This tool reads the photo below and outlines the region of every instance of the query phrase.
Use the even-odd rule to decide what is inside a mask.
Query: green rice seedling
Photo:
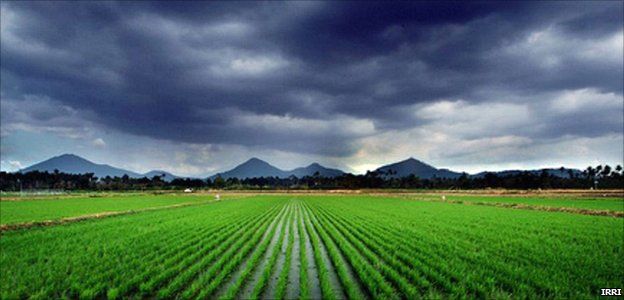
[[[530,201],[572,202],[564,205],[608,205],[588,198],[584,204],[573,199],[528,199],[460,197],[464,204],[435,201],[420,201],[408,198],[359,194],[355,195],[272,195],[253,196],[245,199],[200,203],[194,206],[160,209],[60,225],[3,231],[0,237],[0,299],[151,298],[184,299],[228,297],[242,297],[235,289],[245,286],[252,287],[252,297],[264,298],[269,276],[277,276],[273,297],[284,299],[290,274],[298,267],[299,280],[294,287],[302,300],[315,297],[308,267],[315,266],[322,298],[367,298],[443,299],[448,298],[537,298],[580,299],[595,298],[600,288],[624,286],[624,218],[512,208],[496,204],[509,200],[524,205],[538,205]],[[148,200],[135,195],[94,198],[105,206],[147,205]],[[69,205],[67,212],[81,213],[89,210],[84,201],[72,202],[62,198],[59,203]],[[471,205],[469,201],[489,201],[494,205]],[[124,203],[114,201],[123,197],[137,198]],[[285,263],[281,269],[274,266],[283,258]],[[278,226],[290,228],[277,234]],[[183,197],[171,201],[178,203],[186,201]],[[3,204],[1,217],[8,212]]]
[[[171,268],[174,264],[190,254],[195,253],[198,249],[197,245],[202,245],[207,237],[216,238],[213,234],[217,232],[224,232],[228,235],[232,233],[232,229],[237,230],[235,234],[243,231],[246,225],[252,222],[256,222],[262,219],[262,216],[251,216],[246,218],[239,224],[230,222],[223,227],[212,228],[206,227],[211,230],[202,230],[189,241],[181,239],[176,241],[170,241],[166,244],[178,245],[170,248],[163,248],[168,251],[158,252],[154,252],[154,254],[159,253],[159,257],[148,256],[142,260],[140,258],[136,259],[137,263],[154,261],[159,263],[163,270]],[[152,274],[158,274],[158,269],[154,268],[149,268],[143,272],[122,282],[120,286],[109,289],[107,296],[110,299],[115,299],[120,296],[131,292],[135,289],[138,289],[138,285],[147,281],[155,275]]]
[[[263,273],[254,287],[252,294],[249,298],[253,299],[257,299],[265,289],[268,282],[275,269],[278,256],[280,254],[285,236],[286,228],[291,223],[293,214],[291,210],[285,222],[281,226],[280,236],[279,234],[278,240],[272,252],[268,262],[264,269]]]
[[[234,245],[216,262],[189,286],[180,296],[185,299],[196,298],[205,298],[210,296],[216,289],[220,287],[233,271],[238,266],[242,263],[244,259],[258,244],[269,228],[268,235],[271,237],[275,230],[277,221],[273,224],[267,223],[257,230],[249,240],[246,239]],[[279,220],[283,217],[285,211],[285,207],[280,213]]]
[[[321,290],[324,299],[336,299],[328,276],[328,270],[322,257],[321,258],[320,240],[307,221],[301,206],[299,206],[300,214],[305,225],[304,227],[307,235],[310,239],[312,246],[313,253],[317,269],[320,285]]]
[[[201,253],[191,256],[196,261],[190,265],[186,264],[179,265],[175,268],[168,268],[168,274],[163,274],[163,278],[175,277],[169,284],[158,291],[157,296],[163,299],[172,297],[177,292],[185,286],[200,270],[208,265],[221,255],[225,251],[247,233],[251,233],[258,229],[262,224],[266,224],[277,211],[271,211],[271,213],[263,216],[256,222],[251,222],[246,224],[235,232],[223,232],[220,237],[211,241],[210,246],[217,247],[206,253]]]
[[[295,229],[294,222],[296,222],[296,215],[293,211],[292,217],[288,224],[289,228],[289,232],[286,251],[284,262],[284,264],[279,275],[278,281],[276,287],[275,298],[280,300],[285,298],[286,287],[292,259],[292,255],[294,242],[294,231]]]
[[[257,267],[259,261],[268,249],[272,239],[278,227],[281,227],[280,234],[278,238],[278,243],[283,240],[284,215],[278,222],[271,230],[267,236],[254,251],[251,257],[247,262],[242,272],[233,284],[229,286],[226,292],[219,299],[233,299],[236,295],[242,286],[248,279],[251,274]],[[289,204],[289,209],[286,215],[286,219],[292,211]],[[269,261],[269,267],[271,264],[271,258]]]
[[[352,245],[361,255],[367,259],[369,265],[373,266],[376,269],[386,278],[391,282],[399,289],[402,295],[408,298],[414,298],[418,296],[416,288],[413,286],[394,269],[394,265],[392,266],[387,263],[392,260],[385,260],[372,251],[361,241],[344,228],[337,224],[337,223],[334,219],[327,217],[328,215],[323,213],[320,209],[316,209],[319,220],[326,227],[331,226],[340,236],[336,238],[346,238],[346,241]]]
[[[307,272],[308,264],[306,253],[305,242],[305,237],[304,235],[305,231],[303,228],[303,218],[301,214],[299,209],[295,212],[297,212],[297,228],[299,239],[299,258],[300,262],[299,275],[299,299],[309,299],[309,295],[308,274]]]
[[[315,216],[308,210],[309,218],[311,223],[315,226],[321,237],[326,245],[335,243],[354,270],[363,284],[367,287],[369,291],[374,298],[392,299],[398,297],[392,287],[385,281],[381,275],[368,264],[365,261],[356,250],[352,247],[342,238],[337,235],[333,228],[329,228],[325,226],[321,226]],[[353,287],[353,285],[348,285],[347,290]],[[339,256],[335,250],[336,254],[331,256]],[[351,298],[355,297],[350,295]]]

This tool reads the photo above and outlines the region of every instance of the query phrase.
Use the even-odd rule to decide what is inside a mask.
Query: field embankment
[[[175,194],[134,194],[128,195],[124,194],[102,195],[95,194],[90,196],[74,197],[76,196],[38,198],[32,199],[22,198],[18,201],[0,201],[0,225],[32,223],[53,223],[63,219],[67,220],[110,215],[133,211],[138,211],[150,208],[155,208],[189,204],[198,204],[214,200],[214,195],[208,194],[193,194],[189,195]]]

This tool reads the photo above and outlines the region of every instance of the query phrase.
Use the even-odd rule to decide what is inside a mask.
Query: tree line
[[[177,178],[171,181],[163,181],[164,175],[150,178],[132,178],[126,175],[119,177],[96,177],[93,173],[77,174],[62,173],[57,170],[50,172],[33,171],[26,173],[16,173],[0,172],[0,190],[4,192],[30,190],[99,190],[103,191],[134,190],[184,189],[188,188],[201,189],[362,189],[368,188],[375,189],[393,188],[398,189],[476,189],[495,188],[518,189],[624,189],[624,171],[620,165],[614,168],[600,165],[596,167],[589,167],[581,172],[568,171],[567,177],[556,176],[544,170],[540,172],[520,172],[504,175],[493,173],[486,173],[481,176],[471,176],[465,173],[456,178],[440,178],[422,179],[412,175],[400,178],[392,178],[391,174],[370,171],[363,175],[346,174],[336,177],[324,177],[317,173],[300,178],[293,176],[287,178],[267,177],[239,179],[218,177],[201,179]]]

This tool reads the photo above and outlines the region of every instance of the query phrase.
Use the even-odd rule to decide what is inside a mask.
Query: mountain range
[[[115,177],[121,177],[124,175],[128,175],[129,177],[136,178],[159,176],[165,175],[163,180],[170,181],[178,177],[168,172],[158,170],[154,170],[143,174],[115,167],[105,164],[98,164],[73,154],[64,154],[49,159],[20,170],[19,172],[25,173],[30,171],[53,172],[56,170],[66,173],[75,174],[94,173],[94,176],[101,178],[108,176]]]
[[[53,172],[57,170],[61,172],[75,174],[91,173],[100,178],[108,176],[115,177],[120,177],[126,174],[130,177],[137,178],[145,177],[162,176],[166,182],[180,177],[161,170],[155,170],[145,173],[139,173],[115,167],[105,164],[98,164],[73,154],[64,154],[49,159],[18,171],[18,172],[43,171]],[[336,177],[345,174],[342,170],[325,167],[317,163],[313,163],[305,167],[301,167],[290,170],[282,170],[260,159],[254,157],[230,170],[213,175],[209,178],[213,179],[219,176],[224,179],[233,178],[273,177],[286,178],[293,176],[300,178],[306,176]],[[412,174],[422,179],[439,178],[458,178],[462,173],[441,168],[439,169],[414,158],[410,158],[399,162],[380,167],[374,171],[387,178],[398,178],[408,176]],[[539,173],[543,170],[554,176],[569,177],[570,172],[575,175],[581,174],[579,169],[565,169],[512,170],[493,172],[483,172],[468,176],[481,177],[488,173],[494,173],[500,176],[514,175],[523,172]]]
[[[413,158],[410,158],[403,161],[383,166],[375,170],[384,177],[391,178],[397,178],[406,177],[412,174],[420,178],[431,178],[435,177],[440,178],[456,178],[461,176],[461,173],[451,171],[447,169],[439,169]]]
[[[214,174],[211,179],[218,177],[225,179],[232,178],[243,178],[266,177],[271,177],[286,178],[292,176],[298,177],[313,176],[318,173],[319,176],[326,177],[336,177],[345,173],[342,170],[326,168],[317,163],[313,163],[306,167],[301,167],[291,170],[282,170],[264,161],[254,157],[230,170],[225,172]]]

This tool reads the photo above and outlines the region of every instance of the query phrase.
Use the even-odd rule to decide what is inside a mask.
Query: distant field
[[[584,209],[598,210],[624,211],[624,198],[612,197],[582,197],[560,196],[494,196],[472,195],[445,195],[446,200],[479,203],[514,203],[535,206],[558,207],[564,207]],[[431,195],[415,197],[418,198],[437,200],[441,200],[441,195]]]
[[[0,201],[0,224],[8,224],[37,221],[52,220],[69,217],[75,217],[85,215],[108,212],[114,212],[167,206],[186,203],[196,203],[214,200],[214,195],[185,195],[165,194],[161,195],[139,194],[133,194],[129,195],[117,194],[102,196],[96,194],[95,197],[84,196],[78,197],[69,196],[61,197],[56,196],[50,197],[41,197],[34,199],[22,199],[18,201]]]
[[[0,297],[4,299],[21,298],[195,298],[250,299],[339,298],[362,299],[375,298],[402,299],[427,298],[596,298],[601,288],[624,286],[624,218],[598,216],[413,200],[391,196],[282,194],[278,195],[262,195],[187,207],[166,209],[56,226],[7,231],[0,236]]]

